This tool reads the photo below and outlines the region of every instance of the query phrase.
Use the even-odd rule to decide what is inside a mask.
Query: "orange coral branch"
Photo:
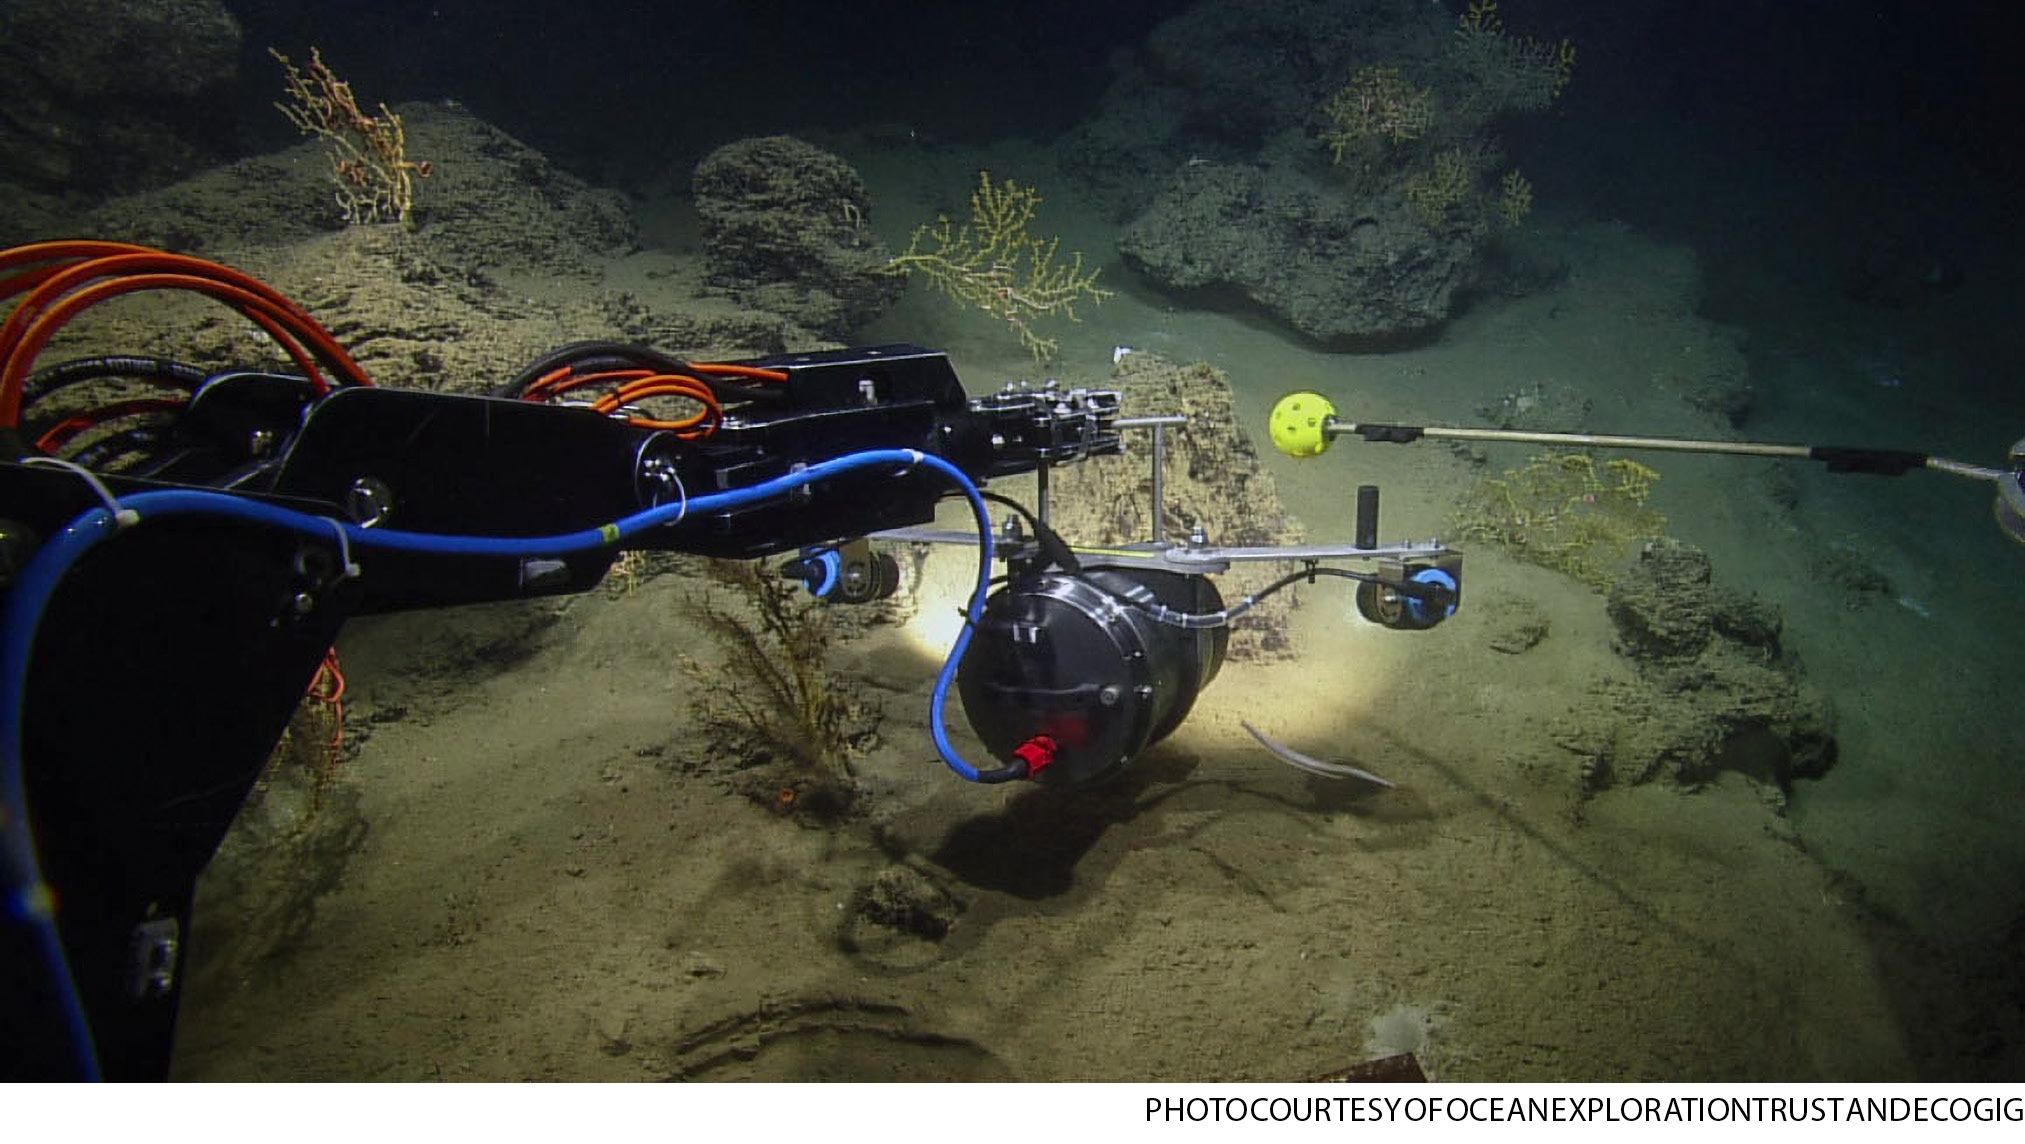
[[[274,104],[303,134],[322,140],[330,160],[339,204],[348,223],[370,223],[388,219],[407,225],[412,223],[413,179],[430,177],[432,164],[406,157],[404,124],[383,102],[374,116],[361,109],[349,83],[337,77],[322,60],[318,49],[312,47],[309,67],[300,70],[286,55],[270,47],[269,52],[286,70],[286,101]]]

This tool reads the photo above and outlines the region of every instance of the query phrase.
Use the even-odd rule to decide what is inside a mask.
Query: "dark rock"
[[[1664,539],[1647,545],[1638,564],[1612,591],[1608,610],[1618,629],[1617,650],[1637,668],[1633,678],[1605,681],[1558,726],[1557,742],[1581,759],[1582,790],[1591,794],[1617,776],[1638,783],[1662,778],[1689,787],[1705,784],[1724,771],[1738,772],[1766,785],[1780,805],[1795,780],[1820,778],[1837,758],[1833,710],[1824,698],[1803,684],[1796,664],[1780,651],[1781,615],[1762,599],[1712,585],[1712,565],[1704,551]]]
[[[1706,648],[1714,630],[1714,599],[1710,588],[1711,562],[1704,551],[1668,538],[1647,543],[1633,567],[1614,584],[1608,598],[1608,613],[1617,629],[1620,652],[1637,661],[1692,656]]]
[[[1122,235],[1118,248],[1129,266],[1168,290],[1238,297],[1262,308],[1310,338],[1325,344],[1371,347],[1407,341],[1431,331],[1448,317],[1457,291],[1468,282],[1481,234],[1480,226],[1465,221],[1435,234],[1415,219],[1402,200],[1357,200],[1327,183],[1284,166],[1270,168],[1216,163],[1185,165],[1162,194]]]
[[[1853,242],[1841,272],[1840,290],[1845,299],[1884,309],[1912,308],[1959,289],[1965,279],[1961,264],[1949,251],[1918,234],[1885,226]]]
[[[1809,562],[1810,573],[1818,582],[1843,590],[1846,607],[1854,610],[1881,599],[1891,599],[1896,591],[1890,579],[1864,555],[1853,548],[1839,544],[1832,544],[1815,553]]]
[[[946,890],[912,867],[896,865],[882,869],[870,882],[858,888],[853,901],[853,908],[857,914],[870,922],[932,941],[939,941],[946,936],[961,912],[961,905]]]
[[[1477,416],[1497,429],[1566,432],[1586,429],[1594,405],[1583,390],[1567,385],[1549,386],[1535,383],[1479,404],[1475,409]]]
[[[1523,295],[1562,280],[1565,262],[1525,245],[1517,225],[1530,207],[1530,183],[1505,165],[1501,134],[1511,117],[1543,110],[1559,87],[1536,54],[1465,47],[1451,6],[1375,0],[1282,0],[1269,4],[1195,4],[1155,28],[1139,51],[1113,57],[1113,80],[1098,110],[1061,142],[1061,166],[1111,217],[1133,220],[1119,246],[1133,270],[1196,306],[1249,304],[1329,348],[1372,351],[1431,339],[1471,292]],[[1393,75],[1427,100],[1427,120],[1384,139],[1349,124],[1332,102],[1357,76]]]
[[[1755,390],[1747,376],[1716,372],[1707,375],[1685,386],[1682,397],[1690,406],[1732,428],[1741,428],[1749,421],[1755,406]]]
[[[1777,609],[1760,597],[1718,588],[1713,597],[1710,617],[1715,632],[1723,637],[1749,647],[1760,649],[1772,657],[1779,654],[1783,619]]]
[[[235,75],[242,37],[239,25],[220,0],[3,0],[0,11],[0,150],[9,156],[6,181],[41,190],[75,193],[93,199],[185,173],[223,157],[232,140],[226,94]]]
[[[213,255],[254,245],[285,245],[349,230],[354,242],[373,245],[372,260],[390,259],[398,285],[439,295],[462,282],[480,292],[497,292],[490,272],[549,277],[593,277],[605,260],[633,245],[635,236],[628,203],[616,192],[596,188],[548,163],[538,152],[457,104],[418,101],[394,108],[405,124],[408,154],[431,162],[437,175],[415,185],[416,243],[405,247],[379,227],[346,227],[333,194],[329,163],[321,142],[306,139],[280,152],[241,159],[169,186],[109,200],[84,215],[85,229],[97,236]],[[424,323],[441,304],[405,306],[407,322]]]
[[[1548,634],[1550,626],[1546,615],[1535,605],[1523,600],[1515,600],[1507,603],[1491,620],[1491,634],[1487,642],[1492,650],[1505,654],[1518,655],[1538,645]]]
[[[1120,221],[1140,215],[1169,175],[1192,158],[1242,162],[1258,155],[1262,142],[1282,132],[1308,130],[1321,102],[1363,64],[1381,60],[1423,59],[1439,52],[1453,36],[1452,16],[1434,5],[1403,5],[1387,0],[1277,0],[1266,4],[1194,4],[1157,26],[1138,49],[1117,54],[1110,62],[1112,81],[1097,110],[1060,141],[1062,169],[1083,185],[1084,195]]]
[[[742,303],[784,317],[823,336],[842,340],[891,305],[903,290],[904,279],[884,272],[889,255],[882,241],[869,227],[870,201],[862,179],[846,161],[811,144],[786,136],[743,139],[720,148],[704,158],[694,174],[695,205],[701,224],[710,281]]]

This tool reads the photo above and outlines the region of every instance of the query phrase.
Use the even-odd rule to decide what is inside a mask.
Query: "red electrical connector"
[[[1025,764],[1027,771],[1026,777],[1030,779],[1037,778],[1042,770],[1053,763],[1058,751],[1058,745],[1054,739],[1046,735],[1036,735],[1012,751],[1014,758]]]

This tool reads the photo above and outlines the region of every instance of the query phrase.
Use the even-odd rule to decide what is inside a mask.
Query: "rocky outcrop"
[[[1114,64],[1114,80],[1097,112],[1062,141],[1062,164],[1091,200],[1128,225],[1119,247],[1129,266],[1155,285],[1203,306],[1234,303],[1258,309],[1318,344],[1341,349],[1384,349],[1433,336],[1473,289],[1520,294],[1558,276],[1559,269],[1512,257],[1505,242],[1532,209],[1532,184],[1509,164],[1499,137],[1509,119],[1548,107],[1569,78],[1573,46],[1505,29],[1492,5],[1469,9],[1376,0],[1281,0],[1270,4],[1198,3],[1156,28],[1139,51]]]
[[[435,177],[417,184],[414,230],[395,225],[345,225],[333,196],[328,160],[314,140],[228,164],[161,189],[119,197],[70,217],[52,233],[81,233],[204,255],[253,273],[305,307],[335,333],[379,384],[489,393],[527,363],[558,346],[589,339],[648,343],[678,355],[708,360],[807,348],[821,339],[789,319],[704,293],[700,258],[637,250],[630,203],[559,168],[540,153],[455,104],[402,103],[410,153],[432,163]],[[93,316],[106,323],[104,345],[152,344],[166,325],[183,331],[170,355],[197,362],[258,362],[270,350],[255,326],[231,319],[211,299],[163,295],[161,313],[114,307]],[[607,276],[617,261],[629,258],[623,290]]]
[[[1664,778],[1690,787],[1707,783],[1725,769],[1748,775],[1781,799],[1797,780],[1821,777],[1837,756],[1833,712],[1826,699],[1804,683],[1796,661],[1780,649],[1781,618],[1766,602],[1714,585],[1710,560],[1702,550],[1669,539],[1649,543],[1633,569],[1610,591],[1608,608],[1617,632],[1616,650],[1634,666],[1632,678],[1604,680],[1564,722],[1557,738],[1583,761],[1584,786],[1593,791],[1618,781],[1643,782]]]
[[[1182,169],[1148,210],[1123,233],[1118,248],[1129,266],[1169,290],[1239,298],[1268,312],[1307,337],[1324,344],[1373,349],[1431,331],[1448,317],[1459,289],[1470,281],[1481,235],[1478,225],[1457,225],[1437,233],[1416,221],[1403,201],[1379,199],[1354,200],[1326,182],[1287,167],[1200,163]]]
[[[241,45],[241,27],[220,0],[0,0],[0,152],[8,155],[6,181],[32,191],[96,198],[186,173],[225,155],[232,140],[227,103]]]
[[[863,180],[842,158],[790,136],[743,139],[715,150],[698,165],[694,177],[695,206],[701,223],[710,282],[741,303],[784,316],[826,338],[842,340],[893,303],[904,288],[903,278],[884,272],[889,256],[882,240],[869,228],[870,202]]]

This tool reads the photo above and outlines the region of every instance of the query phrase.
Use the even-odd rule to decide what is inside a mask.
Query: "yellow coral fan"
[[[1525,176],[1515,169],[1506,172],[1500,182],[1496,208],[1498,216],[1506,226],[1517,227],[1530,212],[1533,199],[1532,186]]]
[[[1454,35],[1453,55],[1477,85],[1476,99],[1491,113],[1542,109],[1561,94],[1571,77],[1577,54],[1572,42],[1564,38],[1557,43],[1507,36],[1493,0],[1476,0],[1458,19]]]
[[[947,216],[915,229],[906,250],[886,264],[889,273],[920,273],[952,299],[1007,322],[1039,362],[1054,357],[1057,341],[1039,336],[1031,326],[1035,320],[1056,315],[1080,322],[1074,307],[1083,300],[1098,304],[1112,294],[1096,285],[1098,270],[1084,271],[1083,254],[1071,251],[1066,262],[1057,262],[1059,237],[1037,237],[1028,232],[1041,198],[1037,190],[1009,179],[995,185],[988,171],[980,171],[978,189],[971,195],[971,221],[958,229]]]
[[[1470,155],[1461,148],[1451,148],[1438,153],[1428,168],[1414,173],[1405,180],[1403,192],[1408,203],[1424,224],[1431,228],[1440,227],[1452,209],[1469,201],[1476,188],[1476,171]]]
[[[1366,140],[1385,139],[1396,145],[1416,139],[1428,130],[1434,115],[1434,100],[1431,88],[1414,88],[1404,80],[1396,67],[1374,65],[1358,69],[1347,86],[1339,91],[1324,104],[1323,111],[1335,129],[1324,135],[1337,163],[1343,162],[1346,151]]]
[[[1658,472],[1633,460],[1615,459],[1600,463],[1588,453],[1537,455],[1526,465],[1486,479],[1465,494],[1454,519],[1461,536],[1496,543],[1520,559],[1567,574],[1593,587],[1606,587],[1632,542],[1662,537],[1666,518],[1646,505]]]
[[[1467,44],[1480,38],[1501,38],[1503,34],[1502,20],[1497,14],[1496,0],[1474,0],[1458,18],[1455,35],[1458,42]]]

